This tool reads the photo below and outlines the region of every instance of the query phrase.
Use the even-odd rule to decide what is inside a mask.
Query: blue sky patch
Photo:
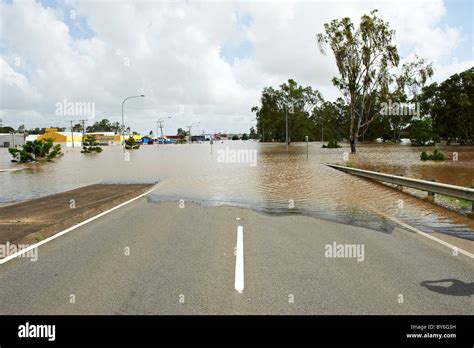
[[[75,39],[85,39],[93,37],[97,34],[88,26],[87,19],[83,16],[79,16],[77,12],[74,8],[67,6],[63,1],[57,0],[39,0],[39,3],[44,7],[48,7],[54,9],[59,9],[63,14],[62,21],[68,26],[71,36]]]

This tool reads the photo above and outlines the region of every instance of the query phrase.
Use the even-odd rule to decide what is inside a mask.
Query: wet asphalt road
[[[417,234],[396,228],[389,233],[334,223],[303,216],[267,216],[245,209],[230,207],[207,207],[185,202],[185,208],[180,208],[178,202],[153,203],[146,198],[142,198],[40,247],[36,263],[24,258],[17,258],[0,266],[0,314],[470,314],[474,313],[474,261],[462,255],[454,256],[451,250]],[[240,294],[234,288],[236,260],[234,252],[239,224],[243,227],[244,279],[246,285]],[[364,261],[354,258],[331,258],[325,256],[325,245],[340,244],[364,245]]]

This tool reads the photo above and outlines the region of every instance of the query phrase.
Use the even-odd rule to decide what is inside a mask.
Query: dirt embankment
[[[0,208],[0,245],[8,242],[15,244],[32,244],[59,232],[137,196],[149,190],[154,184],[95,184],[64,192]]]

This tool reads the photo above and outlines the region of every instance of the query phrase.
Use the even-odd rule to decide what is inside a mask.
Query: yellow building
[[[83,134],[80,132],[58,132],[56,128],[47,128],[44,134],[39,135],[37,139],[52,139],[56,143],[65,143],[67,147],[71,147],[74,141],[74,146],[81,146]],[[95,135],[98,142],[102,145],[112,145],[122,142],[122,135],[117,135],[113,132],[94,132],[92,133],[85,133],[85,136],[90,135]]]
[[[37,139],[43,139],[41,140],[52,139],[56,143],[65,143],[67,147],[68,146],[72,146],[72,142],[74,141],[74,145],[76,145],[76,143],[79,147],[82,141],[82,133],[75,132],[71,134],[71,132],[58,132],[56,128],[46,128],[45,133],[40,135],[39,135]]]

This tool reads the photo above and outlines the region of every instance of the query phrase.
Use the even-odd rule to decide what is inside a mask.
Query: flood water
[[[30,199],[95,183],[163,182],[162,186],[148,197],[154,201],[173,200],[193,201],[208,205],[233,205],[246,207],[270,214],[303,214],[354,225],[362,226],[389,233],[393,228],[393,223],[385,220],[378,212],[388,214],[427,232],[434,231],[451,234],[474,240],[474,221],[462,215],[468,209],[453,202],[440,201],[435,205],[423,199],[426,193],[409,190],[402,192],[388,186],[346,174],[326,166],[325,163],[346,164],[343,160],[345,152],[350,152],[346,144],[341,149],[321,149],[321,142],[310,143],[308,159],[306,153],[306,143],[293,143],[287,152],[284,144],[262,144],[255,142],[228,141],[214,143],[212,151],[209,143],[187,145],[146,145],[125,155],[121,146],[104,147],[104,153],[93,155],[80,154],[80,148],[63,148],[64,156],[52,163],[36,164],[11,164],[7,149],[0,149],[0,169],[28,167],[24,170],[0,173],[0,205]],[[419,154],[424,149],[408,146],[375,144],[359,145],[357,155],[350,155],[349,161],[356,167],[464,186],[472,186],[474,174],[474,148],[456,146],[439,148],[450,158],[443,162],[420,161]],[[228,163],[233,160],[229,156],[226,163],[221,161],[226,147],[228,153],[238,150],[256,151],[256,163]],[[458,152],[458,161],[451,160],[453,152]],[[402,199],[404,208],[399,208]]]

